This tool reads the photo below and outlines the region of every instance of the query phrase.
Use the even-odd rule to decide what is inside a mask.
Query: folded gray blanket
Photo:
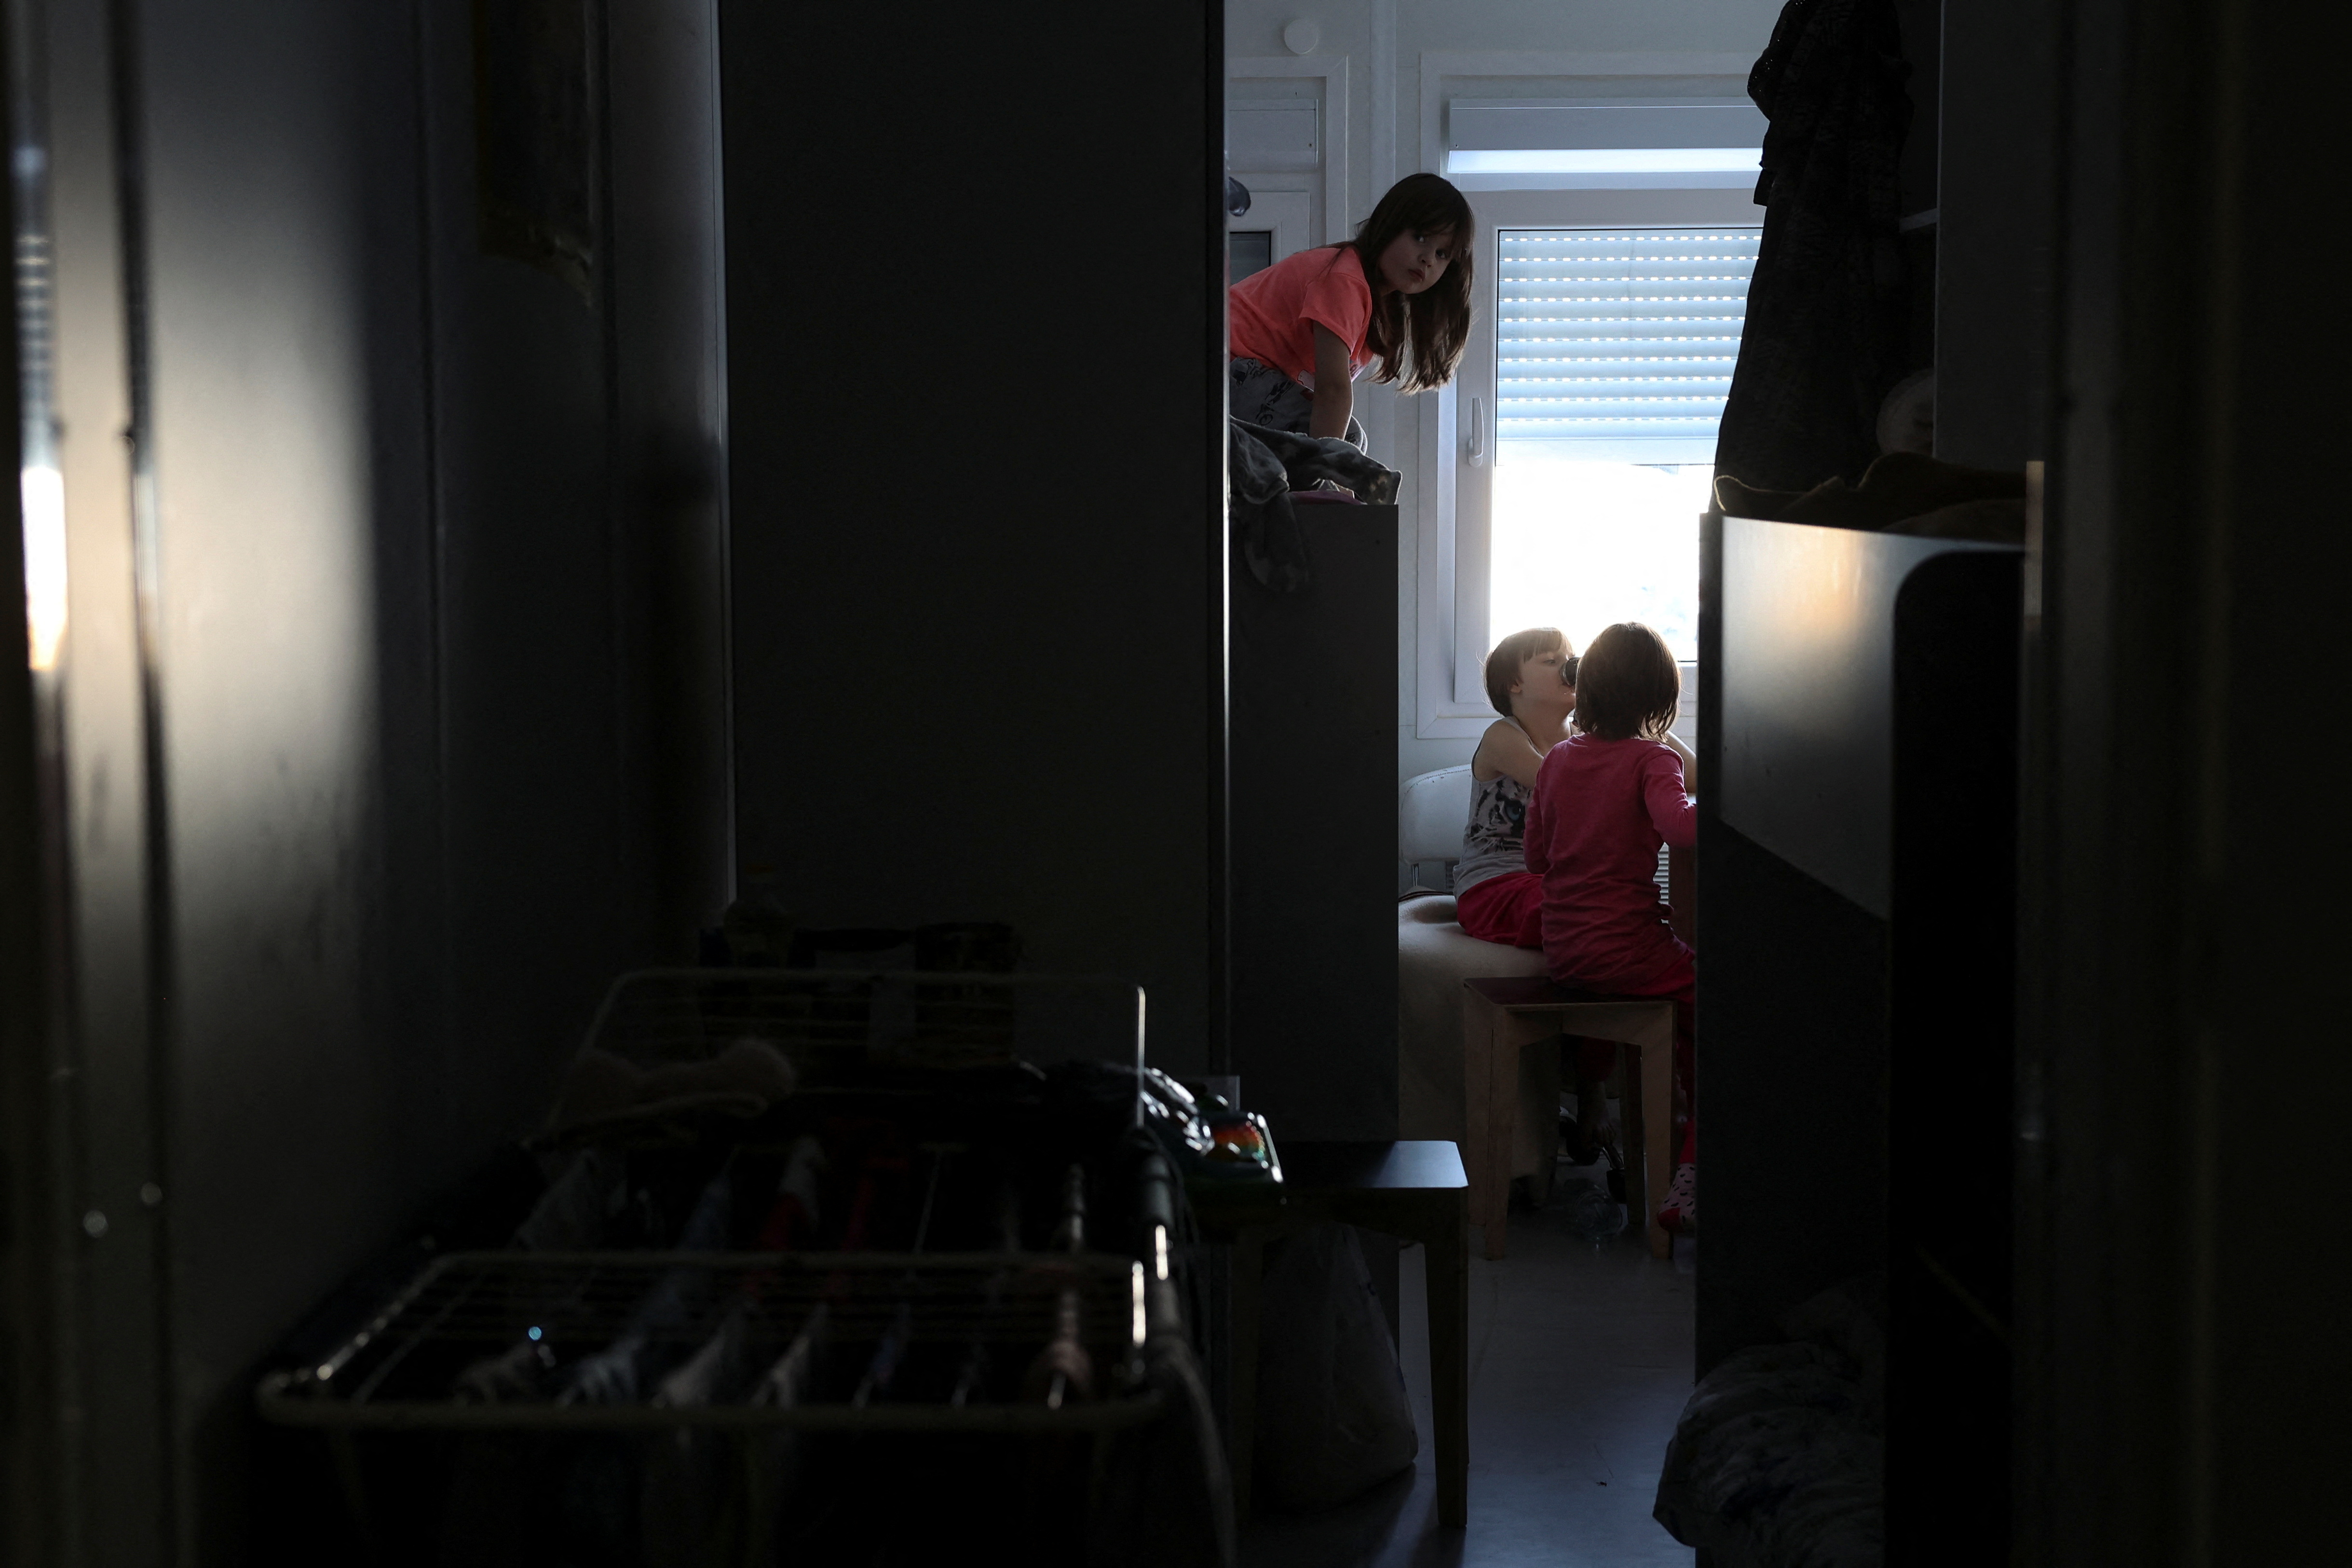
[[[1859,1279],[1825,1292],[1792,1310],[1780,1325],[1794,1342],[1750,1347],[1728,1356],[1693,1390],[1669,1445],[1653,1514],[1678,1542],[1704,1550],[1719,1568],[1880,1568],[1885,1560],[1882,1282]]]
[[[1292,491],[1310,489],[1324,482],[1352,491],[1360,500],[1377,504],[1393,504],[1402,475],[1378,463],[1347,441],[1275,429],[1235,419],[1229,422],[1229,476],[1231,515],[1247,566],[1257,582],[1278,592],[1297,593],[1307,585],[1311,574],[1304,542],[1289,498]]]

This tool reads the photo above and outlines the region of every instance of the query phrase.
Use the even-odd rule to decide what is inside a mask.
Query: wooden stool
[[[1629,1047],[1621,1059],[1625,1142],[1629,1152],[1629,1206],[1647,1230],[1650,1251],[1657,1258],[1671,1256],[1671,1235],[1657,1222],[1656,1208],[1673,1177],[1671,1088],[1675,1006],[1671,999],[1606,997],[1570,989],[1544,977],[1471,978],[1464,982],[1465,1116],[1464,1162],[1468,1174],[1470,1221],[1485,1227],[1485,1257],[1505,1257],[1512,1138],[1518,1092],[1517,1058],[1523,1048],[1563,1034],[1614,1041]]]
[[[1442,1140],[1347,1142],[1286,1142],[1278,1147],[1285,1178],[1279,1184],[1187,1184],[1192,1209],[1205,1237],[1233,1245],[1233,1303],[1230,1363],[1230,1457],[1237,1518],[1247,1518],[1252,1487],[1260,1295],[1264,1247],[1279,1237],[1323,1222],[1345,1223],[1423,1244],[1438,1511],[1441,1524],[1458,1530],[1466,1523],[1468,1352],[1467,1180],[1456,1146]]]

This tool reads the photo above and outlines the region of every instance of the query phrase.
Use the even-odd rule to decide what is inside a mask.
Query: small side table
[[[1441,1524],[1456,1530],[1466,1524],[1467,1442],[1467,1267],[1468,1181],[1455,1143],[1443,1141],[1278,1142],[1285,1181],[1264,1186],[1195,1183],[1187,1186],[1192,1206],[1205,1236],[1233,1245],[1230,1454],[1237,1517],[1247,1518],[1252,1487],[1255,1408],[1264,1248],[1269,1241],[1316,1224],[1339,1221],[1423,1244],[1438,1508]]]

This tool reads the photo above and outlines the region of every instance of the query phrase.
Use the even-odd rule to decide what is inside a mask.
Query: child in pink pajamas
[[[1685,792],[1683,757],[1662,739],[1679,710],[1680,669],[1660,634],[1639,623],[1620,623],[1599,633],[1578,664],[1572,734],[1547,752],[1526,816],[1525,849],[1528,869],[1541,878],[1542,944],[1550,975],[1564,984],[1607,995],[1672,997],[1677,1005],[1676,1070],[1694,1111],[1685,1131],[1682,1159],[1660,1215],[1667,1224],[1695,1226],[1694,951],[1673,932],[1654,879],[1661,845],[1690,849],[1696,842],[1696,809]]]

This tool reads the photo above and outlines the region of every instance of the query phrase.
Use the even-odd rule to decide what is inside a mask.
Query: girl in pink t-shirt
[[[1682,1159],[1660,1215],[1669,1226],[1695,1226],[1694,952],[1671,929],[1654,879],[1661,845],[1691,849],[1696,837],[1696,809],[1686,793],[1683,756],[1663,741],[1679,709],[1680,668],[1660,634],[1639,623],[1619,623],[1600,632],[1578,663],[1573,734],[1547,752],[1526,814],[1525,851],[1528,869],[1542,878],[1542,942],[1549,973],[1565,984],[1604,994],[1671,997],[1677,1003],[1676,1076],[1694,1110],[1685,1131]]]
[[[1341,438],[1363,447],[1362,427],[1352,419],[1352,379],[1377,358],[1376,380],[1414,394],[1450,381],[1468,337],[1473,218],[1463,194],[1439,175],[1419,173],[1401,181],[1382,198],[1352,241],[1297,252],[1229,288],[1230,413],[1234,419],[1271,428]]]

